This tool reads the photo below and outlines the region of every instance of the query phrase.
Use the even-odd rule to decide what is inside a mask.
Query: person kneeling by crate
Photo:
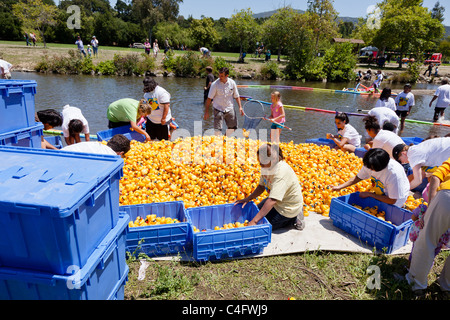
[[[242,203],[243,207],[250,201],[255,199],[267,189],[269,196],[257,205],[260,210],[256,216],[249,222],[248,226],[255,225],[265,217],[271,224],[273,230],[293,225],[297,230],[303,230],[305,225],[303,211],[303,199],[302,190],[297,177],[293,170],[284,160],[282,152],[278,145],[269,143],[261,146],[258,150],[257,154],[261,167],[261,175],[259,184],[253,192],[246,198],[238,201],[234,204]]]
[[[116,134],[105,144],[101,142],[93,141],[80,142],[75,144],[69,145],[61,149],[63,151],[80,152],[87,153],[102,154],[117,155],[122,156],[126,154],[130,149],[130,140],[121,134]]]
[[[362,192],[359,194],[361,198],[371,197],[382,202],[400,207],[404,206],[409,194],[409,181],[404,170],[403,166],[389,156],[388,152],[380,148],[372,148],[363,156],[363,167],[357,174],[357,175],[346,182],[337,186],[332,186],[332,191],[338,191],[348,187],[373,176],[376,179],[380,181],[383,186],[384,194],[378,194],[370,192]]]

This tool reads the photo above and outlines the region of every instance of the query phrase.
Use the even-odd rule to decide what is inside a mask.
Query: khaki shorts
[[[224,119],[227,126],[227,129],[237,129],[237,119],[236,114],[234,108],[232,109],[228,112],[222,112],[214,108],[214,129],[218,131],[222,131],[222,124]]]

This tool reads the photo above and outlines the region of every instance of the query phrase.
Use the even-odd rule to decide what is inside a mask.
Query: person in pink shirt
[[[279,143],[280,139],[281,131],[285,122],[285,113],[283,105],[281,101],[281,95],[278,91],[274,91],[271,95],[271,99],[272,103],[271,108],[271,114],[269,118],[272,122],[271,129],[271,141],[275,143]]]

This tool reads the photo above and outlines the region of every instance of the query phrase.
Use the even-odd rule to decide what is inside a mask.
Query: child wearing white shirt
[[[349,119],[347,113],[338,113],[335,117],[335,123],[338,130],[338,135],[333,135],[327,132],[327,138],[333,140],[340,149],[350,152],[354,152],[356,148],[360,147],[361,141],[361,136],[354,127],[349,124]]]
[[[358,173],[358,174],[346,182],[337,186],[332,186],[332,191],[338,191],[348,187],[366,179],[373,177],[382,183],[384,194],[378,194],[370,192],[362,192],[358,195],[362,198],[371,197],[382,202],[400,207],[404,205],[409,195],[409,182],[402,165],[393,159],[390,158],[388,153],[384,150],[379,148],[370,149],[364,156],[362,169]]]

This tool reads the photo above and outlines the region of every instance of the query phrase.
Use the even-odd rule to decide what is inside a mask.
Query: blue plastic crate
[[[109,141],[114,135],[118,134],[122,134],[130,140],[135,140],[141,142],[145,142],[146,139],[145,136],[135,131],[131,131],[131,126],[124,126],[120,127],[97,132],[97,135],[98,141]]]
[[[70,265],[83,265],[100,242],[117,223],[119,218],[119,182],[123,174],[123,161],[119,156],[99,155],[53,150],[8,147],[0,147],[0,221],[0,266],[38,270],[58,274],[65,274]]]
[[[185,251],[191,228],[185,210],[183,201],[174,201],[172,202],[167,202],[144,204],[125,206],[121,206],[120,210],[130,215],[130,220],[133,221],[139,216],[145,219],[147,215],[155,214],[158,217],[169,217],[173,219],[179,219],[179,223],[155,225],[139,227],[131,227],[127,236],[127,251],[133,254],[144,253],[149,256],[160,256],[177,254]]]
[[[307,139],[306,138],[305,143],[313,143],[321,146],[322,145],[328,146],[331,148],[332,148],[336,147],[336,143],[333,140],[329,139],[322,138],[318,138],[316,139]]]
[[[35,123],[35,101],[34,97],[36,93],[36,89],[37,85],[36,81],[28,80],[2,80],[0,82],[0,133],[2,133],[33,126]]]
[[[363,158],[367,151],[364,147],[358,147],[360,148],[356,148],[354,154],[355,152],[355,155],[361,158]]]
[[[259,211],[256,205],[252,201],[243,208],[240,205],[228,204],[191,208],[186,209],[186,213],[192,224],[192,255],[195,260],[200,261],[217,260],[231,258],[237,258],[253,254],[259,254],[271,241],[272,226],[265,217],[255,226],[237,228],[221,230],[214,230],[215,226],[221,227],[225,224],[236,222],[244,223],[245,220],[251,221]],[[194,226],[201,230],[207,231],[194,232],[193,228]]]
[[[34,123],[34,126],[19,129],[10,131],[5,133],[0,133],[0,146],[6,146],[23,147],[36,148],[41,149],[41,138],[43,135],[43,131],[44,127],[42,123]]]
[[[61,149],[63,146],[63,142],[61,136],[44,136],[44,139],[52,145],[56,147],[57,149]]]
[[[122,215],[115,228],[111,230],[97,247],[83,266],[72,266],[73,274],[69,275],[53,274],[22,269],[6,268],[0,267],[0,300],[94,300],[123,299],[123,286],[127,279],[129,269],[126,262],[125,246],[129,215]]]
[[[386,250],[386,253],[390,253],[406,245],[409,239],[409,234],[413,221],[411,220],[412,212],[395,206],[384,203],[372,198],[368,198],[364,199],[359,196],[359,192],[331,199],[330,210],[329,216],[332,220],[334,225],[357,238],[362,242],[375,247],[379,250]],[[361,208],[378,206],[378,211],[385,211],[385,221],[371,215],[353,206],[353,203],[362,207]],[[386,221],[391,221],[391,224]]]
[[[406,145],[410,145],[412,144],[416,145],[422,142],[424,139],[417,137],[401,137],[404,142]]]

